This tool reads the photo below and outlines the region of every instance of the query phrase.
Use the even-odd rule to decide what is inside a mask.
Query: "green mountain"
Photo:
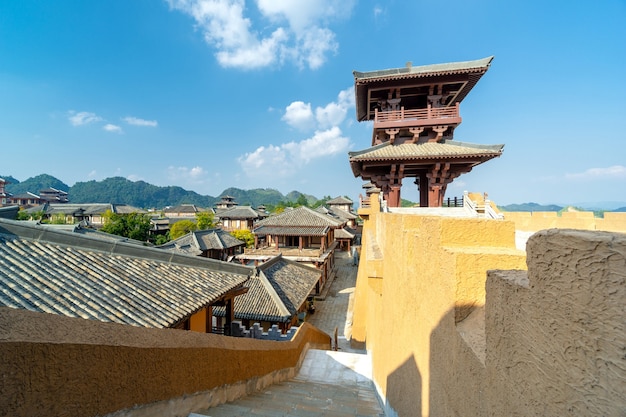
[[[126,204],[140,208],[152,208],[161,209],[167,206],[174,206],[182,204],[194,204],[200,207],[212,207],[220,200],[221,196],[228,195],[234,197],[236,202],[242,205],[250,205],[254,207],[261,205],[276,205],[281,202],[296,202],[302,193],[293,190],[286,196],[274,189],[260,189],[244,190],[236,188],[229,188],[223,191],[218,197],[206,196],[175,186],[157,186],[141,181],[132,181],[122,177],[113,177],[98,181],[93,180],[84,182],[78,182],[71,187],[56,178],[46,174],[42,174],[28,179],[22,182],[11,176],[0,176],[8,182],[6,190],[14,195],[29,192],[38,194],[40,190],[51,187],[68,192],[68,196],[71,203],[107,203]],[[313,196],[304,194],[310,205],[319,200]]]
[[[50,188],[54,188],[63,191],[68,192],[70,188],[69,186],[58,179],[47,174],[42,174],[37,176],[29,178],[25,181],[21,182],[11,176],[0,176],[2,178],[9,182],[6,188],[7,191],[15,195],[23,194],[29,192],[39,195],[40,190]]]
[[[220,198],[227,195],[234,197],[236,202],[240,205],[249,205],[253,207],[257,207],[260,205],[276,205],[280,202],[285,200],[285,196],[277,190],[269,188],[263,189],[242,190],[242,189],[230,187],[232,188],[225,189],[219,196]]]
[[[504,211],[515,212],[546,212],[553,211],[557,212],[561,211],[564,207],[556,205],[541,205],[536,203],[532,203],[517,204],[513,204],[502,206],[498,206],[500,210]]]
[[[160,187],[141,181],[131,181],[122,177],[113,177],[98,181],[78,182],[71,187],[68,194],[71,203],[107,203],[126,204],[141,208],[154,208],[159,209],[169,206],[173,206],[181,204],[193,204],[203,207],[211,207],[217,199],[209,196],[203,196],[195,192],[186,190],[180,187],[174,186]]]

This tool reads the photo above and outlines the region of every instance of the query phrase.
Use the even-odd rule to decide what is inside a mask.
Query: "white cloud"
[[[602,168],[590,168],[585,171],[580,173],[567,174],[564,176],[568,179],[577,180],[588,180],[609,179],[626,179],[626,167],[621,165],[615,165],[610,167]]]
[[[167,169],[167,175],[170,180],[179,181],[198,182],[202,182],[207,175],[206,171],[200,166],[196,166],[191,168],[182,166],[180,167],[169,166]]]
[[[117,133],[121,134],[123,131],[121,127],[116,125],[110,124],[110,123],[103,126],[103,130],[110,132]]]
[[[196,27],[202,32],[206,42],[217,49],[216,56],[220,64],[225,67],[235,67],[245,69],[266,67],[289,59],[301,66],[307,65],[313,69],[318,68],[325,63],[328,54],[336,51],[338,47],[334,34],[327,26],[330,20],[349,16],[354,5],[354,0],[303,0],[299,1],[281,0],[257,0],[256,5],[262,17],[272,23],[269,27],[266,22],[254,22],[248,17],[254,13],[247,9],[244,0],[167,0],[171,8],[190,15],[196,21]],[[255,25],[262,29],[255,29]]]
[[[310,103],[305,103],[301,101],[295,101],[288,105],[282,120],[292,127],[304,130],[314,127],[314,118]]]
[[[343,137],[340,128],[335,126],[327,130],[315,132],[313,137],[297,142],[291,142],[283,145],[283,148],[288,151],[295,160],[308,163],[313,159],[334,155],[348,150],[349,138]]]
[[[102,121],[102,118],[93,113],[89,112],[76,112],[72,110],[68,112],[68,118],[70,122],[73,126],[78,126],[85,125],[97,122]]]
[[[314,134],[310,137],[299,141],[293,141],[279,145],[261,146],[251,153],[246,153],[237,159],[243,170],[249,177],[262,176],[266,178],[282,178],[292,175],[305,165],[310,163],[314,160],[333,156],[348,151],[350,139],[344,136],[339,125],[345,121],[348,110],[354,106],[354,98],[353,87],[340,91],[336,100],[322,107],[317,107],[313,113],[311,104],[300,101],[295,101],[288,105],[282,118],[288,125],[302,130],[315,128]]]
[[[131,125],[140,126],[153,127],[157,127],[158,125],[157,121],[153,120],[147,120],[130,116],[123,118],[122,120]]]
[[[144,178],[138,175],[134,174],[131,174],[127,176],[127,179],[134,182],[139,181],[144,181]]]

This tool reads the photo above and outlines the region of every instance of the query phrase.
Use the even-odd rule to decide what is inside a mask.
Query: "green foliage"
[[[308,208],[308,201],[304,194],[300,194],[300,195],[296,201],[296,206],[300,207],[301,206],[307,206]]]
[[[321,199],[316,201],[311,207],[312,208],[317,208],[324,205],[330,200],[332,199],[329,195],[325,196]]]
[[[120,214],[107,210],[103,216],[104,224],[101,230],[108,233],[120,236],[128,237],[128,238],[145,242],[149,240],[149,231],[151,227],[150,217],[146,214],[136,213]]]
[[[10,183],[6,187],[7,191],[13,194],[21,194],[29,192],[39,194],[40,190],[50,188],[54,188],[66,192],[69,190],[69,186],[56,178],[47,174],[40,174],[40,175],[30,178],[22,182],[18,181],[12,177],[2,177]]]
[[[99,181],[78,182],[69,190],[69,198],[72,203],[91,203],[95,201],[119,204],[126,204],[141,208],[159,208],[187,203],[205,207],[213,205],[217,199],[207,196],[202,196],[192,191],[187,191],[180,187],[161,187],[149,184],[143,181],[131,181],[122,177],[114,177]]]
[[[155,236],[153,240],[153,243],[156,245],[161,245],[166,243],[170,240],[169,233],[168,231],[166,234],[162,235],[160,234]]]
[[[38,212],[29,213],[22,209],[20,209],[17,215],[17,220],[33,220],[38,221],[43,219],[44,217],[44,211],[36,211]]]
[[[62,213],[54,213],[56,214],[52,214],[51,218],[49,219],[48,223],[53,224],[67,224],[67,220],[64,214]]]
[[[197,212],[195,216],[198,230],[204,230],[215,227],[214,214],[211,212]]]
[[[246,247],[250,248],[254,246],[255,239],[254,238],[254,234],[249,230],[243,229],[241,230],[236,230],[231,232],[230,234],[237,239],[246,242]]]
[[[173,240],[183,236],[192,231],[198,230],[198,225],[194,221],[185,219],[178,221],[171,226],[169,231],[170,237]]]

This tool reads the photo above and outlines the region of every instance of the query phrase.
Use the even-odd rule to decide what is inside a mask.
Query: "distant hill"
[[[10,183],[5,187],[9,193],[16,194],[30,192],[38,194],[40,190],[52,187],[67,192],[71,203],[107,203],[126,204],[140,208],[152,208],[161,209],[167,206],[174,206],[182,204],[194,204],[201,207],[213,207],[225,194],[234,197],[236,202],[242,205],[250,205],[254,207],[261,205],[276,205],[282,201],[295,202],[302,193],[293,190],[286,196],[274,189],[260,189],[244,190],[236,188],[229,188],[225,190],[217,197],[207,196],[175,186],[156,186],[143,181],[132,181],[122,177],[113,177],[98,181],[93,180],[84,182],[78,182],[71,187],[54,177],[47,174],[42,174],[21,182],[11,176],[0,176]],[[319,200],[313,196],[304,194],[310,205]]]
[[[173,206],[181,204],[193,204],[203,207],[211,207],[217,199],[209,196],[203,196],[195,192],[186,190],[180,187],[174,186],[160,187],[141,181],[131,181],[122,177],[113,177],[98,181],[78,182],[69,189],[69,198],[71,203],[109,203],[126,204],[141,208],[154,208],[159,209],[169,206]]]
[[[613,210],[613,212],[626,212],[626,207],[623,207]]]
[[[513,204],[502,206],[498,206],[499,209],[503,211],[514,212],[532,212],[543,211],[547,212],[552,211],[559,212],[564,208],[563,206],[553,205],[542,205],[535,203],[529,202],[531,203],[517,204]]]
[[[11,176],[0,176],[0,177],[11,183],[6,187],[7,191],[15,195],[22,194],[29,192],[36,194],[39,194],[40,190],[50,188],[54,188],[63,191],[68,192],[70,188],[69,186],[58,179],[47,174],[41,174],[21,182]]]

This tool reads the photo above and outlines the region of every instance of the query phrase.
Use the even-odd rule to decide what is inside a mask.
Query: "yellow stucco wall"
[[[455,312],[459,319],[467,315],[476,307],[484,305],[486,272],[491,268],[525,269],[525,253],[515,249],[515,230],[513,222],[478,219],[448,218],[407,214],[381,213],[374,206],[361,213],[367,217],[364,225],[361,255],[355,295],[352,340],[355,345],[365,342],[368,350],[372,355],[374,379],[381,393],[387,400],[391,408],[406,415],[428,415],[433,410],[430,404],[431,361],[439,362],[431,357],[431,337],[440,328],[454,329]],[[444,338],[452,345],[462,343],[459,334]]]
[[[565,228],[585,230],[599,230],[626,233],[626,212],[608,212],[604,213],[604,218],[596,218],[592,212],[564,212],[559,215],[557,212],[503,212],[504,218],[514,223],[516,230],[537,232],[536,231],[554,228],[566,229]]]
[[[493,302],[488,314],[491,321],[485,326],[487,272],[496,270],[525,272],[527,265],[526,252],[515,248],[516,223],[512,221],[462,218],[451,218],[380,212],[376,198],[372,197],[372,207],[359,210],[359,214],[365,219],[353,314],[352,343],[357,346],[365,344],[372,358],[374,381],[390,415],[410,416],[511,415],[529,416],[541,409],[540,404],[527,410],[523,402],[526,398],[515,393],[516,380],[506,380],[510,392],[504,393],[500,379],[506,376],[506,369],[494,373],[493,356],[497,355],[508,335],[493,331],[500,312],[508,314],[506,320],[526,322],[526,318],[505,305],[507,301]],[[593,221],[586,215],[565,215],[565,221],[585,222]],[[556,212],[538,216],[546,226],[556,221]],[[515,347],[510,344],[506,355],[513,363],[495,366],[515,366]],[[547,350],[534,366],[540,367],[543,360],[549,361],[554,352]],[[518,398],[513,405],[502,404],[500,398]],[[536,308],[533,314],[541,315],[542,306],[533,306],[530,299],[528,308]],[[533,329],[538,334],[547,330]]]
[[[151,329],[0,307],[0,416],[100,416],[119,411],[123,415],[182,415],[231,400],[295,376],[308,348],[330,349],[330,336],[307,323],[303,323],[291,341],[268,341],[200,333],[171,329]]]

